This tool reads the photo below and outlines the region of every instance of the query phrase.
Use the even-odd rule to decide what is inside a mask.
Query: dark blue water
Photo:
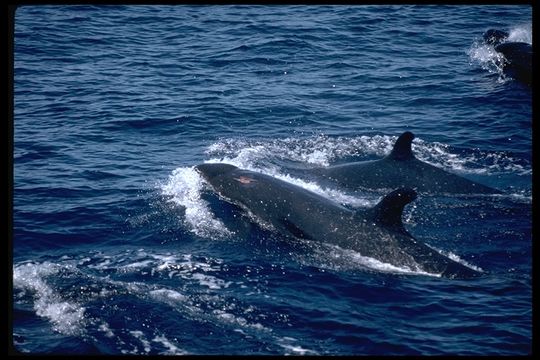
[[[532,352],[531,202],[532,196],[532,135],[531,88],[504,75],[496,66],[494,50],[481,42],[482,33],[491,27],[510,31],[513,40],[531,42],[532,9],[524,6],[24,6],[15,11],[14,60],[13,335],[14,348],[21,352],[56,354],[312,354],[350,355],[399,354],[521,355]],[[210,192],[192,167],[203,162],[226,162],[279,177],[353,208],[372,206],[382,197],[379,192],[350,192],[297,178],[291,170],[384,157],[399,134],[408,129],[416,134],[412,147],[419,158],[441,168],[504,191],[504,196],[421,196],[405,209],[404,226],[419,240],[484,273],[473,280],[448,279],[392,266],[338,247],[287,238],[268,230]]]

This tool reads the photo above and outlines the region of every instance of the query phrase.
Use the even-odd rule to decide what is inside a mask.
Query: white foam
[[[337,269],[341,269],[348,268],[353,269],[358,266],[371,268],[371,269],[383,272],[398,273],[416,275],[424,275],[437,277],[441,277],[441,274],[431,273],[422,270],[418,268],[413,269],[406,266],[398,266],[383,262],[373,258],[364,256],[354,250],[344,249],[338,246],[329,244],[324,244],[324,248],[319,248],[318,253],[322,256],[330,257],[334,259],[339,259],[339,261],[333,263]],[[444,251],[427,244],[426,245],[446,257],[478,272],[483,272],[483,270],[479,267],[469,263],[450,251]]]
[[[48,319],[53,325],[53,329],[61,334],[77,336],[83,334],[86,321],[85,316],[85,308],[75,302],[67,301],[61,297],[59,293],[51,286],[47,282],[45,277],[57,274],[64,267],[47,262],[40,264],[28,263],[21,265],[15,267],[13,271],[13,284],[14,288],[32,292],[34,299],[34,309],[37,315]]]
[[[228,286],[232,283],[231,282],[227,282],[223,280],[213,276],[197,273],[193,273],[191,277],[199,282],[200,285],[205,286],[211,289],[215,290],[230,287]]]
[[[230,236],[232,234],[219,219],[216,218],[209,208],[207,202],[202,199],[201,195],[204,185],[203,181],[199,174],[192,168],[181,167],[174,170],[166,184],[162,186],[162,194],[171,197],[170,201],[185,208],[185,216],[184,223],[189,230],[198,236],[216,239]]]
[[[74,264],[86,263],[87,258],[101,265],[93,269],[107,273],[106,277],[93,274],[83,277],[109,290],[99,291],[92,296],[104,299],[126,293],[145,300],[164,304],[185,315],[198,319],[209,317],[209,321],[227,323],[237,329],[272,332],[261,324],[230,312],[237,306],[225,301],[217,290],[229,287],[232,283],[209,274],[220,270],[222,262],[218,259],[207,259],[198,261],[188,254],[180,255],[168,253],[162,254],[149,253],[144,248],[125,252],[115,255],[105,255],[100,252],[93,252],[78,259],[65,259]],[[60,290],[55,289],[48,282],[47,277],[55,278],[64,273],[82,275],[77,267],[68,264],[62,265],[46,262],[39,264],[28,262],[14,266],[14,288],[20,290],[18,298],[34,297],[34,307],[38,315],[47,319],[54,325],[54,329],[64,334],[78,336],[87,334],[86,325],[94,325],[96,330],[108,338],[115,338],[117,335],[105,320],[99,318],[85,319],[85,308],[74,301],[68,301],[59,295]],[[125,281],[109,277],[110,270],[117,270],[119,275],[125,274],[126,269],[142,269],[147,269],[156,275],[169,274],[174,270],[174,275],[182,278],[182,283],[191,288],[193,284],[208,288],[208,292],[202,292],[193,298],[178,290],[141,282]],[[164,335],[154,332],[152,338],[142,329],[132,327],[119,330],[130,335],[138,341],[130,346],[117,338],[118,345],[123,345],[120,351],[125,354],[147,354],[155,352],[158,343],[165,348],[160,354],[182,354],[186,353]],[[201,301],[212,308],[220,306],[216,311],[201,308]],[[256,309],[249,305],[242,314],[252,314]],[[66,296],[80,296],[74,288],[75,293],[71,292]],[[89,300],[86,295],[82,299]],[[78,265],[86,268],[86,265]]]
[[[125,272],[133,272],[138,271],[142,268],[145,268],[152,264],[152,260],[142,260],[144,261],[139,261],[127,264],[122,266],[116,267],[118,269]],[[110,262],[108,262],[107,265],[110,265]]]
[[[479,267],[469,263],[455,254],[449,251],[444,251],[436,248],[432,246],[428,246],[430,247],[438,252],[444,256],[448,257],[448,258],[476,271],[479,272],[485,272]]]
[[[478,39],[471,46],[466,53],[469,57],[469,64],[472,65],[476,64],[486,71],[492,74],[498,74],[497,82],[504,83],[510,80],[505,75],[503,70],[504,56],[495,50],[493,45],[486,44]]]
[[[341,137],[329,137],[318,135],[310,138],[291,138],[250,141],[239,139],[231,139],[223,140],[210,146],[207,150],[207,154],[219,156],[207,161],[228,163],[248,170],[259,171],[275,176],[279,174],[283,175],[284,171],[268,166],[268,161],[285,160],[323,167],[327,166],[333,161],[352,156],[373,156],[382,157],[390,153],[398,136],[377,135],[371,136]],[[417,137],[413,142],[412,147],[414,153],[421,160],[449,170],[456,170],[463,173],[482,173],[486,174],[499,173],[531,173],[530,165],[524,168],[520,162],[504,153],[481,151],[474,148],[468,155],[452,153],[448,145],[437,142],[429,143]],[[486,60],[492,59],[498,55],[493,49],[485,50]],[[258,164],[264,160],[264,167]],[[495,73],[501,69],[494,69]]]
[[[165,355],[185,355],[189,354],[185,351],[179,348],[168,339],[164,336],[163,335],[159,336],[155,336],[152,340],[152,341],[160,344],[167,348],[167,350],[160,353],[160,354]]]
[[[103,322],[103,323],[99,325],[98,330],[102,332],[104,332],[106,337],[112,338],[115,336],[113,332],[110,328],[108,324],[105,322]]]
[[[216,316],[216,318],[226,323],[236,326],[240,326],[240,329],[235,329],[235,331],[243,332],[241,328],[255,330],[257,331],[270,332],[272,331],[259,323],[251,323],[243,317],[237,316],[231,313],[229,313],[221,309],[216,309],[212,311],[212,314]]]
[[[277,344],[287,351],[286,355],[290,354],[299,355],[319,355],[317,352],[309,349],[306,349],[298,345],[294,345],[291,343],[296,342],[297,342],[297,339],[289,337],[284,337],[277,339]]]
[[[248,141],[241,139],[225,139],[209,146],[206,152],[210,155],[218,155],[225,162],[248,169],[262,159],[274,158],[300,162],[318,166],[328,166],[330,162],[338,158],[358,155],[363,153],[374,154],[382,156],[388,153],[393,148],[393,143],[389,137],[376,135],[372,137],[364,136],[350,138],[344,137],[330,137],[323,135],[317,135],[309,138],[290,138]]]
[[[273,176],[282,180],[293,184],[332,200],[340,203],[345,204],[351,205],[357,207],[365,207],[370,206],[374,203],[365,199],[352,196],[338,190],[329,188],[323,188],[316,183],[307,181],[293,177],[289,175],[284,175],[277,173],[271,173],[267,175]]]
[[[528,43],[532,45],[532,29],[531,24],[522,24],[524,25],[517,26],[511,29],[510,28],[509,35],[507,41],[516,42],[523,42]]]
[[[503,197],[507,197],[511,199],[513,202],[529,204],[532,202],[532,196],[530,192],[522,191],[517,193],[508,195],[502,194],[499,196]]]
[[[472,62],[476,62],[483,66],[484,69],[489,71],[493,73],[495,72],[499,72],[500,68],[497,66],[493,66],[500,60],[502,60],[501,55],[496,51],[492,45],[485,44],[479,41],[475,42],[467,52]]]
[[[139,330],[135,330],[133,331],[129,331],[130,334],[138,340],[140,341],[143,346],[144,352],[148,353],[151,351],[151,347],[150,343],[146,338],[143,332]]]
[[[99,266],[100,270],[107,270],[114,269],[120,273],[125,273],[140,272],[142,268],[146,270],[142,273],[147,273],[153,276],[158,276],[165,273],[169,278],[178,277],[193,282],[212,290],[217,290],[229,287],[232,283],[219,278],[208,273],[220,271],[222,262],[218,260],[212,259],[210,263],[194,261],[190,254],[176,255],[168,253],[166,254],[157,254],[147,253],[144,249],[140,249],[133,254],[126,256],[131,261],[126,264],[118,264],[126,261],[123,257],[116,262],[107,262],[108,267]],[[148,294],[155,299],[167,303],[172,306],[176,306],[180,302],[186,300],[185,296],[179,292],[167,289],[150,289],[142,283],[130,282],[129,283],[108,279],[103,279],[99,281],[105,282],[128,289],[132,293]]]
[[[154,277],[165,273],[169,278],[176,277],[180,277],[187,280],[194,280],[202,285],[213,289],[224,288],[228,287],[231,283],[222,280],[216,277],[206,274],[213,272],[220,272],[222,261],[218,259],[210,259],[211,263],[195,261],[191,254],[185,254],[179,255],[167,253],[163,254],[148,253],[143,249],[139,249],[135,252],[125,252],[122,257],[116,258],[113,262],[110,258],[105,261],[100,261],[96,258],[98,265],[92,267],[101,270],[115,270],[119,273],[128,273],[139,272],[143,269]],[[118,285],[124,283],[106,279],[105,281]],[[137,283],[126,283],[125,286],[137,286]],[[160,290],[152,293],[155,295],[160,294]],[[99,253],[95,253],[94,256],[104,256]],[[126,259],[130,262],[125,263]],[[133,288],[134,291],[138,289]]]
[[[435,274],[426,272],[419,269],[412,269],[408,267],[404,266],[402,267],[383,262],[373,258],[363,256],[356,252],[351,251],[349,255],[350,255],[352,259],[356,261],[360,264],[372,269],[383,272],[397,273],[419,275],[424,275],[431,276],[440,277],[440,274]]]
[[[108,258],[106,258],[95,264],[92,264],[86,265],[90,268],[97,269],[102,270],[100,269],[105,269],[109,268],[111,264],[111,260]]]
[[[177,291],[163,288],[161,289],[152,290],[148,293],[151,297],[161,302],[165,302],[170,305],[175,306],[179,303],[186,301],[186,296]]]
[[[301,346],[297,346],[285,344],[280,344],[280,346],[296,355],[306,355],[308,354],[317,355],[319,354],[315,351],[307,349],[302,348]]]
[[[326,267],[333,270],[341,271],[345,270],[370,269],[379,272],[393,273],[413,275],[425,275],[429,276],[440,277],[440,274],[429,273],[417,268],[412,269],[406,266],[398,266],[388,263],[383,262],[374,258],[361,255],[360,253],[351,249],[345,249],[333,244],[313,244],[312,252],[316,253],[317,266]],[[305,261],[305,259],[300,259],[300,261]]]

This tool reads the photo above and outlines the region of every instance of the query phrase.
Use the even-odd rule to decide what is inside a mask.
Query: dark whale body
[[[503,55],[504,59],[502,64],[504,72],[510,77],[532,86],[532,45],[524,42],[512,42],[506,41],[509,35],[509,33],[505,31],[494,29],[489,29],[484,33],[483,37],[485,43],[494,46],[495,51]]]
[[[507,75],[517,80],[530,85],[532,84],[532,45],[522,42],[509,42],[500,44],[495,47],[495,50],[504,56],[504,61],[503,68]]]
[[[333,244],[345,249],[352,249],[367,257],[400,267],[406,267],[414,271],[420,271],[452,278],[465,278],[478,275],[478,272],[443,255],[412,237],[405,229],[401,219],[404,206],[416,198],[416,192],[411,189],[403,188],[393,191],[382,199],[375,207],[362,211],[352,211],[324,197],[303,188],[267,175],[238,168],[228,164],[202,164],[194,167],[220,196],[248,211],[265,224],[269,224],[279,233],[288,236]]]
[[[322,168],[313,169],[314,173],[335,183],[341,187],[351,190],[366,189],[394,189],[400,187],[410,187],[421,193],[430,194],[440,193],[463,194],[500,194],[500,191],[453,174],[429,164],[415,158],[411,146],[415,135],[407,130],[398,138],[391,153],[385,157],[379,160],[350,163]]]

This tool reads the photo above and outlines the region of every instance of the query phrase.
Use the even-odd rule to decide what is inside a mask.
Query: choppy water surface
[[[495,50],[482,43],[482,33],[491,27],[509,30],[514,40],[532,43],[532,8],[525,6],[24,6],[16,9],[14,43],[13,346],[20,352],[58,354],[262,354],[347,355],[398,354],[522,355],[532,352],[531,88],[504,75],[497,66]],[[352,208],[373,207],[382,196],[381,192],[349,192],[297,177],[298,169],[380,158],[389,152],[398,135],[407,130],[416,133],[412,148],[417,157],[438,167],[504,191],[504,196],[421,196],[405,209],[404,222],[408,232],[441,252],[485,273],[473,280],[448,279],[396,267],[335,246],[282,237],[213,194],[192,166],[205,162],[226,162],[291,182]]]

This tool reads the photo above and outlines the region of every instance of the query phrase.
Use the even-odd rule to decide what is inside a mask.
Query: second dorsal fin
[[[415,137],[413,133],[409,131],[407,131],[402,134],[398,138],[395,143],[392,152],[386,157],[395,160],[406,160],[413,159],[414,157],[411,146],[412,146],[412,141]]]
[[[382,225],[390,227],[396,230],[405,231],[402,221],[402,215],[405,205],[406,205],[416,199],[417,195],[416,191],[410,188],[400,188],[393,191],[384,197],[376,206],[369,210],[370,217],[378,223]]]

